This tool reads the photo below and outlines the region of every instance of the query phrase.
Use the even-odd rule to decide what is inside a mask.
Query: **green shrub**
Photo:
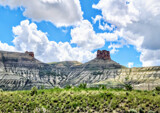
[[[129,113],[137,113],[137,111],[133,109],[129,110]]]
[[[125,84],[124,86],[127,91],[132,91],[133,89],[132,85],[130,84]]]
[[[106,89],[106,86],[104,85],[99,85],[99,89]]]
[[[71,89],[73,87],[69,85],[67,85],[66,84],[65,89]]]
[[[3,92],[3,89],[0,89],[0,92]]]
[[[32,96],[37,94],[37,89],[38,91],[37,87],[34,86],[34,88],[33,86],[30,93],[31,95]]]
[[[156,89],[156,91],[160,91],[160,86],[158,86],[154,89]]]
[[[150,111],[147,112],[149,113],[155,113],[155,112],[150,110]]]
[[[139,111],[139,113],[145,113],[144,109],[140,108]]]
[[[129,96],[129,94],[130,93],[126,92],[126,96]]]
[[[153,92],[152,96],[156,96],[156,94],[157,93]]]
[[[79,85],[78,88],[85,89],[87,88],[87,84],[83,83]]]
[[[41,87],[41,89],[45,89],[43,84]]]

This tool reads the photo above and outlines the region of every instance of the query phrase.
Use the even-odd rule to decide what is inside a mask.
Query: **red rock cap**
[[[34,58],[34,52],[30,52],[26,51],[25,53],[29,55]]]
[[[95,58],[100,59],[107,60],[111,60],[110,53],[110,51],[102,50],[103,51],[98,50],[97,53],[97,57]]]

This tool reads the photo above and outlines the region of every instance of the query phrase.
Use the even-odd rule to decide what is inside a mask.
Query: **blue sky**
[[[78,5],[74,6],[73,2],[68,1],[68,4],[75,8],[64,12],[69,14],[67,15],[73,18],[59,16],[59,13],[54,14],[53,10],[47,9],[51,11],[48,17],[40,17],[45,14],[45,10],[40,12],[44,12],[40,15],[33,15],[31,6],[24,2],[20,5],[18,5],[17,0],[13,0],[13,3],[8,2],[0,1],[0,42],[0,49],[7,51],[17,51],[24,52],[26,48],[29,51],[34,51],[36,55],[36,58],[45,62],[61,61],[66,60],[77,60],[82,62],[86,62],[91,59],[95,57],[95,53],[98,49],[103,50],[107,50],[111,51],[111,58],[115,61],[127,67],[129,63],[130,65],[135,67],[160,65],[160,61],[159,54],[155,54],[159,49],[159,48],[155,50],[149,47],[148,42],[153,35],[157,40],[159,35],[155,30],[154,36],[152,33],[146,35],[151,25],[147,25],[141,23],[146,18],[152,14],[152,13],[143,18],[139,16],[139,12],[144,9],[139,9],[135,6],[139,3],[137,2],[131,5],[132,0],[127,4],[125,0],[118,2],[114,0],[75,0]],[[61,4],[56,0],[42,0],[45,4],[46,2],[54,7],[54,2]],[[143,28],[142,33],[140,30],[135,32],[136,26]],[[102,29],[99,25],[105,26],[106,24],[109,28]],[[128,13],[124,14],[122,9],[129,11]],[[111,39],[108,34],[115,35]],[[159,21],[157,21],[157,25],[154,27],[159,27]],[[158,18],[159,14],[158,14],[152,19]],[[33,22],[36,27],[30,26]],[[131,17],[130,14],[135,15],[135,18]],[[38,7],[35,1],[35,8],[39,8]],[[19,26],[23,32],[19,32]],[[63,9],[56,9],[59,11],[63,11]],[[120,6],[122,8],[117,10],[116,9]],[[141,12],[145,15],[148,12]],[[65,17],[67,21],[62,21]],[[112,30],[110,30],[112,25],[114,26]],[[56,52],[60,52],[58,57],[55,55],[59,54]],[[79,16],[74,17],[75,13]],[[131,11],[129,10],[130,8],[135,10]],[[117,15],[119,19],[116,21]],[[47,47],[45,44],[51,45]],[[150,57],[154,58],[150,61]],[[46,38],[45,41],[41,38]],[[26,39],[29,41],[25,43]],[[151,54],[155,55],[153,56],[149,56]],[[30,9],[29,12],[26,8]],[[106,3],[108,5],[102,5]],[[99,16],[101,18],[95,18]],[[145,29],[146,25],[148,29]],[[49,56],[47,58],[45,54]],[[40,50],[41,54],[38,53]],[[158,5],[160,3],[157,1]],[[63,5],[65,6],[65,1]],[[59,19],[54,19],[57,17]],[[135,22],[137,22],[135,27]],[[131,27],[132,25],[135,29]],[[43,49],[45,50],[43,54]],[[153,11],[156,9],[152,9]],[[75,12],[71,11],[75,10]],[[155,21],[151,19],[149,20]],[[154,45],[154,43],[150,45]],[[95,37],[97,40],[96,42]],[[6,47],[5,42],[7,45]],[[43,44],[36,44],[41,43]],[[26,22],[29,21],[29,23]]]

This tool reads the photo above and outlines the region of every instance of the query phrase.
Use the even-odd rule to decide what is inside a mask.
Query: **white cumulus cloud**
[[[101,25],[101,20],[103,20],[103,17],[99,15],[98,15],[94,18],[92,18],[93,20],[94,25],[98,20],[99,24],[99,29],[104,30],[102,31],[107,30],[111,31],[116,27],[113,25],[108,25],[108,24],[103,22]]]
[[[72,38],[71,43],[74,43],[78,45],[78,46],[91,51],[92,50],[96,49],[101,48],[105,45],[105,41],[116,41],[118,38],[118,32],[110,33],[96,33],[93,28],[92,24],[87,20],[83,20],[83,21],[79,23],[76,27],[71,30],[71,36]]]
[[[130,45],[134,45],[136,47],[137,51],[141,52],[140,58],[140,62],[141,60],[143,66],[149,66],[160,65],[160,58],[158,53],[156,53],[160,51],[160,43],[159,45],[160,39],[160,31],[159,33],[160,25],[160,1],[158,0],[148,0],[150,1],[142,0],[100,0],[98,4],[94,4],[92,7],[102,11],[102,18],[107,22],[108,22],[117,27],[117,31],[121,31],[123,39]]]
[[[12,46],[10,46],[6,43],[2,43],[0,40],[0,50],[7,51],[15,51],[16,49]]]
[[[56,43],[58,42],[50,41],[48,40],[47,33],[45,33],[39,30],[37,30],[37,25],[34,23],[29,23],[29,21],[27,20],[25,20],[21,22],[19,26],[13,27],[13,32],[15,36],[13,41],[14,45],[15,46],[9,46],[8,44],[2,43],[0,41],[0,49],[2,50],[11,51],[18,51],[23,52],[28,51],[32,51],[35,53],[35,57],[40,60],[44,62],[63,61],[70,61],[77,60],[75,61],[85,62],[94,58],[96,54],[89,51],[85,49],[77,47],[73,47],[67,42],[61,43],[63,42]]]
[[[128,65],[129,68],[132,68],[134,64],[133,62],[129,62]]]
[[[41,21],[43,20],[51,22],[55,25],[59,27],[64,26],[74,25],[75,24],[83,19],[82,14],[83,16],[83,13],[81,9],[80,2],[79,0],[0,0],[0,5],[5,6],[9,6],[13,9],[14,8],[21,7],[25,8],[24,9],[23,15],[32,19],[35,21]]]

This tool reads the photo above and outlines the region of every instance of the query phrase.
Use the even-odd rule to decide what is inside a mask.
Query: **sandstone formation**
[[[123,87],[124,83],[127,83],[125,82],[132,84],[133,88],[139,90],[153,90],[156,86],[160,86],[160,67],[156,66],[158,67],[149,67],[133,68],[124,69],[110,70],[107,71],[106,69],[105,73],[111,73],[109,74],[107,79],[96,83],[90,84],[92,86],[105,85],[109,87]],[[125,79],[128,78],[128,80]]]
[[[0,51],[0,88],[4,89],[5,90],[14,90],[29,89],[34,86],[40,87],[42,85],[47,85],[45,86],[49,88],[53,87],[44,76],[42,79],[42,75],[41,73],[43,72],[52,70],[50,66],[39,61],[34,58],[30,54],[22,53]]]
[[[97,53],[97,59],[110,60],[111,60],[110,53],[109,51],[103,50],[102,51],[98,50]]]
[[[30,52],[26,51],[25,54],[27,54],[34,58],[34,52]]]
[[[38,87],[39,89],[42,85],[46,88],[52,88],[56,86],[63,87],[67,85],[73,85],[77,86],[81,83],[87,83],[89,87],[90,86],[96,86],[101,84],[105,84],[108,87],[121,87],[125,81],[125,77],[129,77],[129,81],[126,81],[131,83],[135,89],[150,90],[154,89],[156,86],[160,85],[160,67],[152,67],[134,68],[130,69],[123,66],[114,61],[110,59],[110,53],[106,51],[98,51],[97,53],[97,57],[94,59],[88,62],[83,64],[75,61],[69,61],[47,64],[43,63],[39,61],[34,57],[34,53],[30,52],[22,53],[10,52],[0,51],[0,88],[4,89],[5,90],[19,90],[30,89],[34,86]]]

